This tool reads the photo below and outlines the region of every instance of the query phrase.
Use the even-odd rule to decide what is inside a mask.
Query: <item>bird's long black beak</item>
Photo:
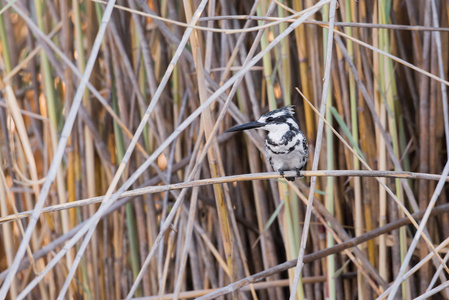
[[[251,122],[233,127],[225,131],[226,132],[231,132],[240,131],[257,128],[262,127],[266,125],[265,123],[260,123],[262,122],[253,121],[255,122]]]

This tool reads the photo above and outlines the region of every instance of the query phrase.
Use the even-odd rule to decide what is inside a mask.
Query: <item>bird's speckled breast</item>
[[[268,134],[265,143],[267,154],[267,158],[274,170],[278,171],[282,170],[283,171],[301,169],[306,165],[308,157],[308,146],[307,141],[301,131],[296,132],[288,131],[279,139],[276,142],[273,137]]]

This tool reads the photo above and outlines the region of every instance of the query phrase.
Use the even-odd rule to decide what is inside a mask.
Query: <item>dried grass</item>
[[[313,299],[424,298],[437,293],[449,298],[447,272],[449,221],[447,198],[449,116],[447,99],[448,71],[448,3],[443,1],[392,1],[312,0],[238,2],[220,1],[40,1],[3,1],[0,15],[1,69],[0,129],[0,239],[0,299],[65,299],[114,299],[140,297],[151,299],[227,299]],[[295,104],[296,116],[310,143],[309,165],[303,179],[288,183],[271,170],[264,158],[263,136],[256,130],[237,135],[222,133],[234,124],[251,121],[270,109]],[[335,27],[329,31],[328,14]],[[331,5],[337,5],[333,21]]]

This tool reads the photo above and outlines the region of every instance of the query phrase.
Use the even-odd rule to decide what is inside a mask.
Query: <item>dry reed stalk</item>
[[[307,255],[303,260],[307,263],[319,259],[323,256],[327,256],[345,249],[356,246],[370,239],[375,238],[380,235],[409,223],[409,218],[403,218],[382,227],[377,228],[371,232],[364,233],[363,236],[355,237],[341,244],[337,245],[330,249],[325,249],[318,252]],[[216,291],[199,298],[197,298],[203,300],[210,299],[214,299],[214,297],[228,293],[235,289],[238,289],[250,283],[259,281],[271,275],[293,267],[296,265],[296,260],[291,260],[270,269],[240,280]],[[414,214],[415,218],[419,219],[423,216],[425,212],[419,212]],[[449,205],[445,204],[443,209],[437,213],[442,213],[449,209]],[[429,258],[433,255],[431,252]],[[441,245],[443,248],[444,244]]]
[[[403,289],[404,297],[426,297],[438,292],[447,297],[446,275],[443,264],[449,256],[435,258],[434,252],[446,253],[448,213],[441,214],[418,225],[428,241],[414,251],[410,231],[419,224],[392,226],[404,207],[414,212],[436,191],[432,201],[445,204],[448,198],[441,174],[447,157],[449,119],[446,103],[448,4],[440,1],[385,1],[369,2],[339,1],[334,30],[335,48],[329,74],[334,84],[327,95],[322,93],[326,31],[329,25],[319,13],[312,14],[313,0],[295,0],[290,9],[284,1],[229,2],[208,0],[207,9],[195,24],[186,22],[186,11],[198,9],[200,1],[187,1],[177,6],[171,1],[127,1],[116,4],[89,81],[81,81],[87,88],[70,136],[60,134],[68,120],[76,88],[82,79],[83,53],[91,53],[107,1],[28,1],[5,1],[0,13],[1,86],[4,95],[0,102],[0,145],[4,192],[0,194],[0,258],[2,294],[7,288],[6,278],[28,222],[43,180],[54,177],[57,183],[48,189],[48,199],[32,235],[28,255],[19,264],[7,298],[24,298],[53,299],[66,293],[72,297],[123,298],[127,295],[178,298],[209,293],[241,278],[261,278],[274,273],[260,288],[234,291],[243,298],[282,299],[287,295],[288,272],[269,271],[297,251],[306,211],[309,176],[325,177],[316,182],[312,215],[305,254],[320,255],[331,237],[340,244],[302,269],[304,296],[311,299],[365,297],[386,297],[388,280],[422,282]],[[290,89],[299,85],[316,107],[325,97],[329,108],[326,118],[341,137],[337,141],[327,129],[326,147],[321,147],[320,171],[305,171],[304,178],[287,187],[277,173],[263,173],[270,168],[264,160],[263,136],[253,131],[243,137],[220,133],[234,124],[251,121],[270,109],[294,103],[301,129],[308,135],[312,162],[319,116]],[[228,221],[227,232],[234,238],[232,266],[227,265],[223,230],[219,226],[214,185],[221,186]],[[381,228],[386,224],[379,238],[371,238],[350,250],[341,248],[355,232],[360,238]],[[401,276],[396,276],[401,266],[401,254],[408,250],[423,258]],[[99,210],[98,206],[115,184],[123,187]],[[88,231],[74,265],[75,251],[70,248]],[[61,164],[47,173],[55,154],[62,155]],[[223,162],[216,169],[214,160],[204,161],[208,151]],[[58,140],[67,138],[67,146],[62,153],[56,152]],[[116,169],[131,141],[126,166]],[[306,13],[317,20],[303,17],[299,27],[288,27]],[[331,198],[335,199],[328,211],[319,201]],[[185,31],[196,33],[190,42],[182,36]],[[419,194],[419,185],[428,189],[427,198]],[[169,64],[174,55],[180,55],[176,65]],[[415,173],[425,167],[433,174]],[[368,177],[384,177],[382,184]],[[367,163],[358,167],[358,156]],[[8,94],[16,99],[14,104],[7,99]],[[262,277],[249,275],[267,271]],[[321,279],[309,284],[307,278]],[[336,170],[328,170],[332,160]],[[38,12],[33,22],[31,11]]]

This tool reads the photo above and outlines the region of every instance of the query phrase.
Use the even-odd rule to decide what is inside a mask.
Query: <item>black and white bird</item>
[[[265,147],[267,154],[267,159],[275,171],[283,175],[285,171],[296,171],[298,177],[301,177],[300,172],[308,162],[308,144],[305,135],[301,131],[298,124],[293,116],[294,112],[292,106],[288,106],[265,113],[256,121],[233,127],[224,132],[233,132],[256,128],[264,129],[268,131],[265,141]],[[286,177],[287,180],[294,181],[296,177]]]

